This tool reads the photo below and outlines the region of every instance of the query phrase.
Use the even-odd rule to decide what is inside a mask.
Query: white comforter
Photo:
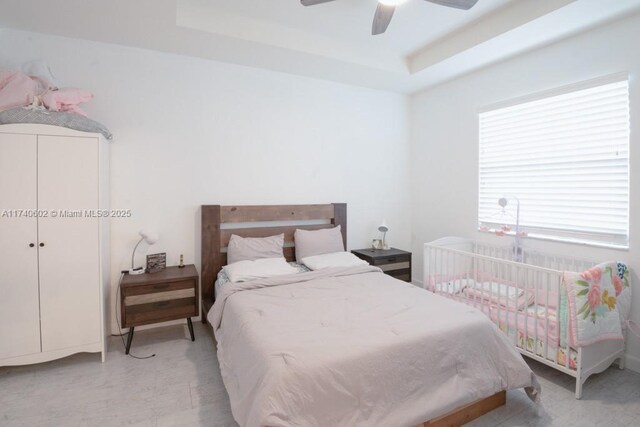
[[[218,342],[218,355],[222,376],[230,398],[233,415],[241,426],[411,426],[435,418],[463,405],[506,389],[529,387],[532,395],[537,395],[537,380],[515,348],[485,315],[475,309],[389,277],[372,266],[331,269],[242,283],[229,283],[224,287],[208,316]]]

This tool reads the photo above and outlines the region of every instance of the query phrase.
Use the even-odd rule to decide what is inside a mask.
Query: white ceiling
[[[411,0],[398,7],[386,33],[378,36],[369,35],[377,0],[341,0],[305,8],[296,0],[24,0],[17,1],[0,0],[0,26],[176,53],[381,89],[412,93],[434,85],[508,57],[640,10],[640,0],[480,0],[472,10],[464,11],[444,7],[421,0]]]
[[[406,56],[444,36],[515,0],[480,0],[475,7],[466,11],[441,6],[422,0],[410,0],[398,7],[387,32],[375,37],[371,37],[371,27],[377,0],[340,0],[308,7],[302,7],[299,0],[177,0],[178,17],[183,11],[194,10],[205,15],[208,22],[200,27],[197,23],[195,28],[236,37],[247,37],[256,41],[269,42],[286,47],[291,44],[291,40],[278,39],[270,34],[264,33],[257,37],[244,30],[251,25],[268,24],[272,29],[278,27],[284,31],[289,30],[302,32],[311,37],[325,38],[337,43],[362,47],[372,50],[377,50],[400,56]],[[227,19],[239,25],[235,28],[220,24]],[[189,18],[180,24],[189,27]]]

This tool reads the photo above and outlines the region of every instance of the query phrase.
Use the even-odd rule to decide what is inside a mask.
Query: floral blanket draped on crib
[[[569,336],[571,346],[575,348],[586,346],[600,341],[611,340],[622,340],[627,318],[630,312],[631,290],[629,283],[629,272],[625,264],[617,262],[606,262],[581,273],[567,272],[563,273],[563,284],[566,294]],[[562,306],[565,301],[563,297]]]

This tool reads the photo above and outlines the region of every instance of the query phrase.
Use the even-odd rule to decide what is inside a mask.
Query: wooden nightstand
[[[376,266],[382,269],[384,273],[407,282],[411,282],[411,260],[412,256],[411,252],[404,251],[398,249],[392,248],[387,250],[365,249],[352,250],[353,254],[366,261],[371,265]]]
[[[126,348],[126,354],[129,354],[135,327],[138,326],[179,319],[187,319],[191,340],[195,340],[191,318],[198,315],[199,299],[199,278],[197,268],[193,265],[187,265],[183,268],[171,267],[156,273],[146,273],[139,275],[133,275],[125,274],[120,285],[120,298],[122,327],[130,328]]]

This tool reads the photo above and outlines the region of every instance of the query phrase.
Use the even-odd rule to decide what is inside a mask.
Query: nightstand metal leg
[[[130,348],[131,346],[134,333],[134,327],[130,327],[130,329],[128,335],[127,343],[125,351],[125,354],[128,355],[130,351]]]
[[[190,334],[191,340],[194,341],[195,341],[194,330],[193,331],[193,326],[191,318],[187,318],[188,326]]]

